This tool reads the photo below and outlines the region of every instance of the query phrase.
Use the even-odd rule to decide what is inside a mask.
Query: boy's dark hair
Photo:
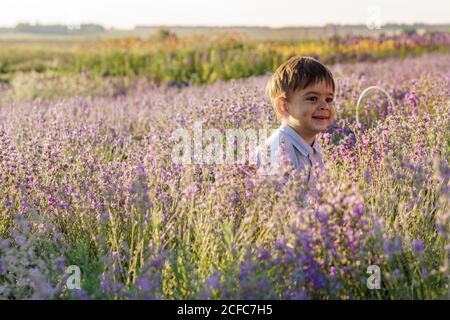
[[[266,92],[270,99],[273,106],[277,97],[284,97],[289,101],[290,97],[295,91],[304,89],[309,86],[321,81],[323,81],[335,91],[335,84],[333,75],[329,69],[317,60],[311,57],[296,56],[291,58],[280,66],[276,70],[268,82],[266,88]],[[279,118],[278,113],[276,118]]]

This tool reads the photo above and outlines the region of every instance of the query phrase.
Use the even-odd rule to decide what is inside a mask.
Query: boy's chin
[[[316,133],[320,133],[326,131],[327,128],[328,130],[329,125],[324,125],[322,126],[314,126],[314,130]]]
[[[331,125],[331,123],[327,123],[329,122],[321,124],[319,123],[315,123],[314,122],[313,127],[317,133],[319,133],[324,131],[330,127]]]

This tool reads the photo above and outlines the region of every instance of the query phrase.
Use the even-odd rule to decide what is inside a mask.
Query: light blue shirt
[[[266,140],[263,146],[259,146],[256,150],[256,161],[259,167],[263,169],[259,172],[268,175],[276,174],[278,166],[282,160],[282,146],[284,145],[285,154],[292,164],[294,168],[301,171],[308,170],[308,182],[314,182],[315,178],[311,171],[311,167],[316,165],[323,169],[324,167],[321,149],[316,138],[312,146],[310,145],[292,128],[287,124],[284,121],[279,128]],[[265,147],[266,156],[264,157],[264,149]]]

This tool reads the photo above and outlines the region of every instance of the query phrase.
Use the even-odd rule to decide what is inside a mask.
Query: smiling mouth
[[[326,120],[330,118],[326,116],[314,116],[311,118],[319,120]]]

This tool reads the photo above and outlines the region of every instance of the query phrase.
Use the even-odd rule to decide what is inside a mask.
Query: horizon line
[[[169,27],[176,28],[174,27],[197,28],[261,28],[278,29],[301,28],[307,28],[338,27],[348,27],[365,26],[367,23],[352,23],[348,24],[344,23],[335,23],[331,22],[323,24],[311,25],[289,25],[281,26],[259,25],[228,25],[188,24],[137,24],[132,27],[109,26],[96,22],[83,22],[74,24],[70,23],[52,22],[39,22],[21,21],[23,22],[18,22],[14,25],[0,25],[0,28],[12,29],[16,27],[20,24],[28,24],[32,26],[72,26],[91,25],[95,25],[103,27],[107,30],[133,30],[137,28],[152,28]],[[382,24],[381,26],[401,25],[410,26],[450,26],[450,22],[429,23],[417,21],[417,22],[408,23],[402,22],[387,22]]]

